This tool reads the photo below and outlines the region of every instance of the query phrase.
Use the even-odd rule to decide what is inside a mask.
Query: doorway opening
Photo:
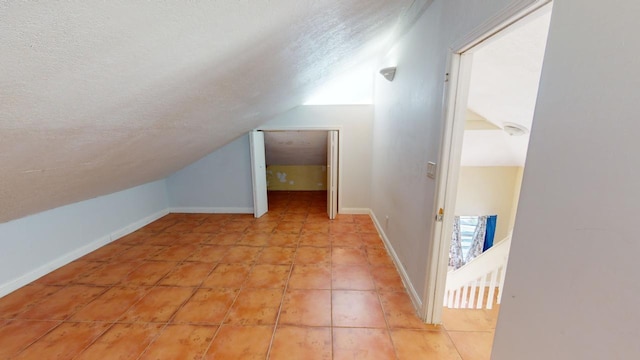
[[[319,214],[325,212],[328,219],[334,219],[337,214],[338,204],[338,130],[264,130],[251,132],[251,149],[254,180],[254,199],[255,217],[260,217],[268,211],[285,214],[289,205],[298,212],[305,208],[308,213]]]
[[[482,37],[471,42],[452,55],[448,108],[438,185],[438,213],[443,215],[434,235],[434,250],[431,267],[428,272],[428,291],[423,312],[428,323],[444,323],[448,328],[463,324],[464,330],[492,331],[495,327],[513,227],[536,100],[551,12],[551,4],[548,0],[524,11]],[[465,327],[470,322],[458,320],[472,316],[486,319],[478,330]],[[468,310],[456,313],[452,308],[478,309],[484,313],[474,315]]]

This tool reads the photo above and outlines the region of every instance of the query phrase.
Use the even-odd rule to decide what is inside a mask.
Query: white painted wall
[[[460,170],[456,200],[455,215],[498,215],[495,238],[496,242],[505,238],[513,227],[516,212],[513,206],[517,206],[519,193],[521,176],[523,168],[509,166],[501,167],[472,167],[462,166]]]
[[[369,105],[311,105],[297,107],[273,119],[259,128],[267,129],[272,128],[305,127],[316,127],[339,126],[342,130],[343,144],[344,148],[340,150],[343,163],[341,168],[343,172],[341,188],[339,190],[342,194],[339,212],[360,212],[370,208],[371,160],[371,149],[373,118],[373,106]]]
[[[166,180],[170,206],[174,212],[191,212],[214,213],[226,212],[237,213],[253,213],[253,206],[249,139],[248,135],[244,135],[239,138],[170,176]]]
[[[492,358],[497,360],[518,359],[640,359],[640,314],[637,298],[640,293],[638,274],[638,258],[640,243],[635,230],[640,214],[640,168],[638,164],[640,124],[636,118],[640,98],[640,25],[636,15],[640,13],[640,3],[631,1],[562,0],[555,3],[523,183],[500,316],[498,321]]]
[[[435,0],[412,28],[400,40],[381,63],[381,67],[393,65],[398,66],[394,82],[389,82],[377,75],[375,82],[375,113],[373,143],[371,203],[374,214],[383,229],[407,276],[406,280],[419,297],[423,297],[430,239],[433,229],[435,182],[426,177],[426,165],[428,161],[438,161],[443,119],[444,78],[448,63],[449,48],[513,3],[523,1],[495,0],[479,1],[457,0]],[[385,216],[389,216],[388,227],[384,226]]]
[[[168,203],[164,180],[160,180],[133,188],[108,195],[61,207],[5,223],[0,224],[0,297],[75,259],[139,228],[167,213]]]

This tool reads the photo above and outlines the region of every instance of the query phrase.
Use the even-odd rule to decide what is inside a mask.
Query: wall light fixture
[[[380,70],[380,74],[386,79],[391,82],[392,80],[393,82],[396,72],[396,67],[388,67]]]

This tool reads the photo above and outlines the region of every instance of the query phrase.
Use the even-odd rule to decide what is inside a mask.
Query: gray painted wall
[[[164,180],[160,180],[123,191],[61,207],[5,223],[0,224],[0,297],[48,272],[67,263],[84,254],[106,244],[126,232],[134,230],[166,213],[168,204]]]
[[[640,24],[637,19],[640,3],[631,1],[562,0],[555,2],[519,206],[501,310],[496,331],[493,358],[497,360],[522,359],[640,359],[640,312],[636,298],[640,293],[637,265],[640,243],[634,230],[640,215],[640,170],[638,166],[640,123],[637,119],[637,109],[640,102]]]
[[[394,82],[388,82],[380,76],[376,76],[375,113],[373,140],[371,207],[380,224],[385,224],[385,216],[389,217],[388,225],[384,230],[417,293],[422,297],[425,289],[427,262],[433,228],[435,181],[426,177],[426,164],[430,161],[438,162],[443,120],[444,77],[447,70],[450,47],[472,31],[515,2],[506,0],[475,1],[461,0],[436,0],[409,31],[395,46],[383,61],[381,66],[397,65],[397,72]]]
[[[170,206],[177,211],[188,211],[221,212],[227,211],[238,212],[253,212],[253,205],[249,140],[248,135],[244,135],[239,138],[170,176],[166,180]]]
[[[204,211],[219,212],[223,211],[252,212],[253,205],[249,143],[247,134],[239,138],[167,178],[167,187],[171,208],[176,211]],[[317,127],[338,126],[343,129],[344,149],[342,149],[343,160],[342,209],[368,209],[370,205],[371,139],[373,116],[373,105],[338,105],[336,106],[303,106],[297,107],[265,123],[261,128]]]

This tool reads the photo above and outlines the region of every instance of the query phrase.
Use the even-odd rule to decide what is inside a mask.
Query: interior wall
[[[73,260],[145,225],[168,213],[168,202],[164,180],[160,180],[123,191],[61,207],[5,223],[0,224],[0,297]]]
[[[249,140],[248,133],[170,176],[166,180],[170,206],[174,212],[234,213],[253,213],[253,197]]]
[[[341,168],[343,172],[341,186],[339,190],[342,194],[339,212],[365,212],[370,208],[371,160],[371,147],[373,116],[373,105],[311,105],[297,107],[279,116],[264,124],[261,128],[320,127],[338,126],[342,128],[342,133],[344,149],[340,149],[343,163]]]
[[[522,185],[522,181],[524,173],[524,167],[518,167],[518,170],[516,174],[515,185],[513,192],[514,195],[512,201],[510,219],[510,225],[509,229],[511,230],[514,228],[516,219]]]
[[[327,191],[327,167],[322,165],[268,165],[266,170],[267,180],[267,190],[272,191]]]
[[[455,215],[498,215],[495,239],[496,243],[505,238],[513,228],[515,217],[515,210],[513,206],[517,206],[520,186],[519,182],[523,167],[480,167],[462,166],[460,172],[457,193]]]
[[[492,359],[630,359],[640,357],[640,313],[636,299],[640,291],[640,282],[637,277],[640,243],[634,230],[640,215],[640,169],[638,165],[640,122],[636,121],[640,98],[640,70],[639,3],[631,1],[562,0],[555,2],[531,137],[503,298],[495,336]]]
[[[388,82],[380,76],[375,77],[375,113],[373,143],[371,203],[375,218],[383,225],[383,230],[397,256],[415,294],[423,300],[425,291],[426,272],[430,245],[429,240],[433,232],[435,181],[426,177],[426,166],[429,161],[438,162],[440,142],[442,135],[445,76],[447,70],[450,47],[459,42],[471,32],[511,6],[524,1],[508,0],[469,1],[464,0],[435,0],[411,29],[400,40],[383,60],[380,67],[396,65],[397,71],[394,82]]]

